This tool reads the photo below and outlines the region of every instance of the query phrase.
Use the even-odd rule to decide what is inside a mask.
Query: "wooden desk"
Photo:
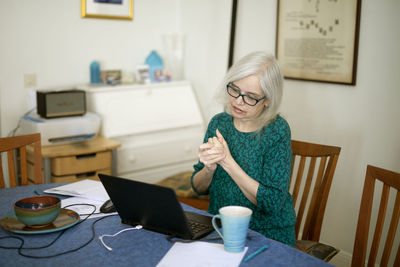
[[[98,179],[97,175],[99,172],[116,175],[116,169],[117,155],[116,150],[121,144],[114,140],[102,137],[96,137],[96,138],[80,142],[62,145],[42,146],[43,167],[44,183],[75,182],[81,179]],[[30,161],[30,154],[28,148],[28,161]],[[30,177],[29,173],[31,168],[28,166],[28,177]]]

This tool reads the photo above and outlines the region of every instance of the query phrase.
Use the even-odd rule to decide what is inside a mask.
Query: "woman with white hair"
[[[199,149],[199,162],[195,165],[191,180],[194,191],[198,194],[210,194],[210,204],[208,210],[211,214],[217,214],[221,207],[232,205],[246,206],[254,211],[250,223],[250,228],[270,238],[292,246],[295,246],[295,227],[296,217],[291,196],[288,191],[289,187],[292,163],[291,135],[290,128],[287,122],[278,114],[278,110],[282,96],[283,77],[278,63],[274,56],[261,52],[254,52],[241,59],[231,67],[224,79],[223,84],[220,89],[225,111],[214,116],[210,121],[203,143]]]

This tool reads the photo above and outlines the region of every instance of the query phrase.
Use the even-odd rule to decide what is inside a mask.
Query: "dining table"
[[[122,223],[120,217],[115,214],[92,218],[87,215],[80,215],[78,221],[70,227],[56,231],[32,234],[0,228],[0,266],[156,266],[169,251],[176,241],[164,234],[144,229],[140,229],[124,232],[112,238],[104,239],[112,250],[108,250],[102,243],[99,237],[103,235],[111,235],[132,227]],[[239,266],[333,266],[329,264],[292,247],[268,238],[254,231],[249,229],[246,242],[247,251],[243,258],[244,259],[267,244],[267,249],[246,262],[242,260]],[[62,185],[54,183],[12,187],[0,189],[0,219],[14,216],[14,204],[17,200],[35,195],[34,191],[39,192]],[[219,236],[215,230],[208,235],[199,240],[200,241],[222,244],[223,240]],[[181,203],[184,210],[210,215],[206,212]],[[179,266],[187,266],[187,262],[180,262]],[[56,195],[63,200],[69,196]]]

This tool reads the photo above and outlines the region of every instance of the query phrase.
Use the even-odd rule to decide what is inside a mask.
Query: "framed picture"
[[[81,14],[82,18],[99,18],[112,19],[116,19],[133,20],[133,0],[81,0]]]
[[[276,49],[276,56],[281,65],[284,77],[295,79],[356,85],[356,80],[358,47],[360,20],[361,0],[327,0],[323,1],[317,0],[279,0],[278,5]]]
[[[120,84],[121,82],[121,71],[119,70],[107,70],[105,71],[101,71],[101,80],[103,84],[114,85]]]
[[[145,64],[146,65],[138,65],[136,68],[136,81],[141,84],[148,84],[151,82],[150,78],[150,74],[149,65]]]

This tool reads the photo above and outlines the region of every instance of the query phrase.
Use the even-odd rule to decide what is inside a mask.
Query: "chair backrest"
[[[295,228],[297,240],[308,240],[318,242],[320,237],[321,229],[328,197],[332,181],[341,149],[340,147],[324,145],[292,140],[293,158],[293,163],[290,186],[297,215],[297,220]]]
[[[389,228],[385,239],[381,241],[385,243],[381,258],[380,266],[387,266],[395,237],[400,215],[400,173],[394,172],[369,165],[367,167],[359,214],[352,259],[352,266],[365,266],[365,262],[367,253],[367,247],[369,231],[371,219],[371,213],[373,204],[375,187],[377,181],[381,181],[382,187],[381,196],[377,218],[371,246],[369,251],[368,266],[374,266],[376,261],[382,234],[383,226],[386,218],[390,218],[390,216],[386,216],[386,212],[390,193],[390,189],[394,189],[396,196]],[[400,266],[400,246],[399,244],[393,266]],[[379,198],[379,194],[375,194],[375,198]]]
[[[16,151],[19,150],[19,163],[20,161],[19,169],[21,176],[21,185],[28,185],[28,171],[27,150],[27,146],[31,144],[33,145],[33,165],[34,170],[33,177],[33,183],[38,184],[43,183],[42,166],[41,143],[41,137],[39,133],[17,136],[0,138],[0,156],[1,156],[2,152],[7,152],[7,157],[9,177],[9,183],[10,187],[18,186],[17,176],[16,161],[14,156]],[[5,188],[5,176],[3,171],[2,156],[0,159],[0,188]]]

